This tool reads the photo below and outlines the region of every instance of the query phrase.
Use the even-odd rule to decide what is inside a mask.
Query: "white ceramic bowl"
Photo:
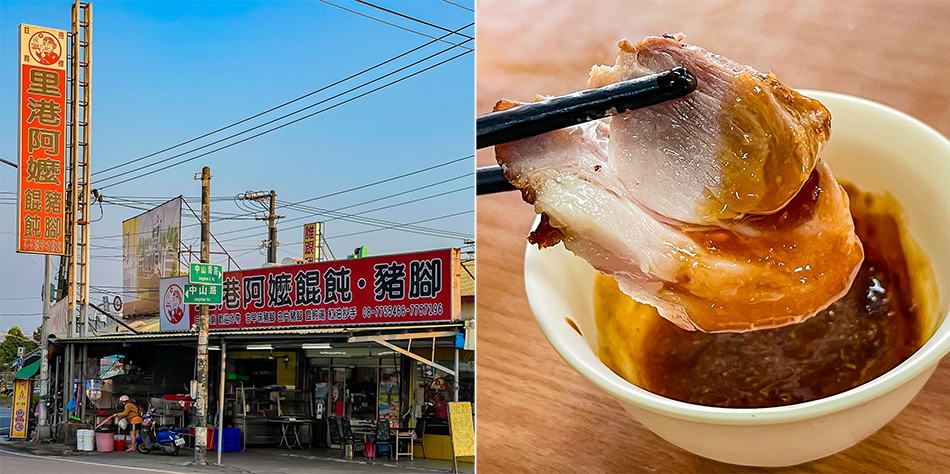
[[[947,316],[950,293],[950,246],[947,239],[950,226],[950,194],[945,189],[950,180],[950,141],[925,124],[901,112],[867,100],[829,92],[803,91],[806,95],[819,99],[832,113],[832,135],[821,155],[830,164],[837,178],[854,184],[863,191],[892,193],[902,206],[906,228],[931,261],[939,296],[934,303],[936,331],[919,351],[889,372],[865,384],[830,397],[783,407],[739,409],[701,406],[665,398],[631,384],[607,368],[596,355],[597,332],[593,312],[593,282],[596,271],[561,245],[541,251],[529,244],[525,258],[525,277],[528,300],[545,336],[569,365],[620,401],[621,405],[646,427],[677,446],[702,456],[730,463],[759,466],[788,466],[820,458],[850,447],[880,429],[901,411],[923,386],[943,356],[950,352],[950,320]],[[585,336],[579,335],[565,320],[570,317]]]

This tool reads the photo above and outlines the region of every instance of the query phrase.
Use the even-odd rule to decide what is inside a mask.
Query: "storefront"
[[[394,426],[412,430],[424,418],[434,439],[443,435],[445,402],[456,398],[472,402],[474,351],[465,349],[465,335],[473,326],[469,301],[463,312],[460,294],[458,250],[430,252],[224,273],[225,285],[238,292],[229,296],[226,289],[222,305],[212,308],[209,344],[209,424],[222,414],[224,426],[241,429],[242,449],[280,444],[286,424],[292,423],[301,446],[338,446],[331,420],[341,416],[354,425],[387,420]],[[161,422],[182,427],[194,426],[193,382],[196,378],[197,335],[191,331],[197,308],[175,304],[175,281],[162,281],[160,306],[163,314],[140,325],[137,334],[127,330],[85,339],[58,340],[58,344],[84,344],[89,361],[117,363],[121,370],[110,375],[98,369],[94,372],[103,377],[89,376],[86,393],[89,422],[100,421],[119,409],[114,399],[125,393],[154,409]],[[428,457],[439,457],[440,447],[425,450]],[[331,289],[336,295],[337,303],[324,304]],[[348,277],[328,285],[327,275]],[[430,278],[428,283],[412,280],[421,277]],[[423,266],[437,271],[419,272]]]

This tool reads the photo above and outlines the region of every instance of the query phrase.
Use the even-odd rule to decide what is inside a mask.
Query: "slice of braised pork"
[[[711,332],[756,330],[796,323],[812,316],[846,293],[863,259],[863,247],[854,232],[848,198],[817,153],[830,135],[830,113],[820,103],[783,86],[772,74],[763,74],[697,47],[682,44],[682,35],[647,38],[635,45],[623,40],[616,65],[592,68],[590,88],[665,70],[677,65],[685,66],[698,78],[697,90],[685,98],[494,147],[497,159],[509,179],[545,218],[529,239],[543,247],[562,240],[567,248],[619,282],[620,288],[634,299],[657,307],[661,315],[685,329]],[[520,104],[501,100],[496,111]]]

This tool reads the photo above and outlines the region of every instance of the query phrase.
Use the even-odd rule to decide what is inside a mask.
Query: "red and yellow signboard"
[[[66,253],[65,244],[66,146],[66,31],[20,24],[19,108],[18,161],[19,170],[18,187],[18,227],[17,252],[23,252],[61,255]]]
[[[281,328],[340,325],[351,326],[451,321],[457,318],[460,310],[460,265],[458,248],[424,252],[226,272],[223,277],[222,304],[210,306],[209,329],[216,330],[255,328]],[[193,326],[195,311],[183,304],[182,298],[160,294],[160,304],[164,312],[172,306],[177,319],[187,314]]]
[[[14,386],[14,397],[12,411],[10,433],[9,438],[26,438],[28,433],[28,427],[30,400],[32,393],[31,380],[25,379],[16,379]]]
[[[317,248],[320,241],[322,230],[322,222],[306,224],[303,227],[304,232],[303,249],[303,260],[307,263],[312,263],[319,260],[319,255],[317,255]]]

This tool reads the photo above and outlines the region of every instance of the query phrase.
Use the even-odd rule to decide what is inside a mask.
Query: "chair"
[[[343,416],[337,418],[337,421],[340,433],[341,443],[341,458],[347,457],[351,460],[356,449],[355,445],[357,443],[351,427],[349,419]],[[365,448],[365,442],[364,444],[364,450]]]
[[[397,427],[395,437],[396,439],[394,455],[398,461],[399,458],[403,456],[408,456],[414,460],[413,445],[414,432],[400,431]],[[400,451],[400,446],[405,446],[405,451]]]
[[[419,418],[416,423],[416,426],[414,430],[414,437],[412,445],[413,452],[416,445],[420,446],[422,449],[422,457],[425,458],[424,445],[422,438],[424,434],[426,426],[426,420],[423,418]]]
[[[390,424],[389,420],[380,419],[377,423],[376,435],[374,445],[374,457],[380,455],[380,447],[385,448],[389,459],[392,460],[395,449],[395,440],[390,433]]]
[[[340,430],[340,426],[337,422],[336,417],[329,417],[326,419],[327,429],[327,445],[332,449],[342,449]]]

